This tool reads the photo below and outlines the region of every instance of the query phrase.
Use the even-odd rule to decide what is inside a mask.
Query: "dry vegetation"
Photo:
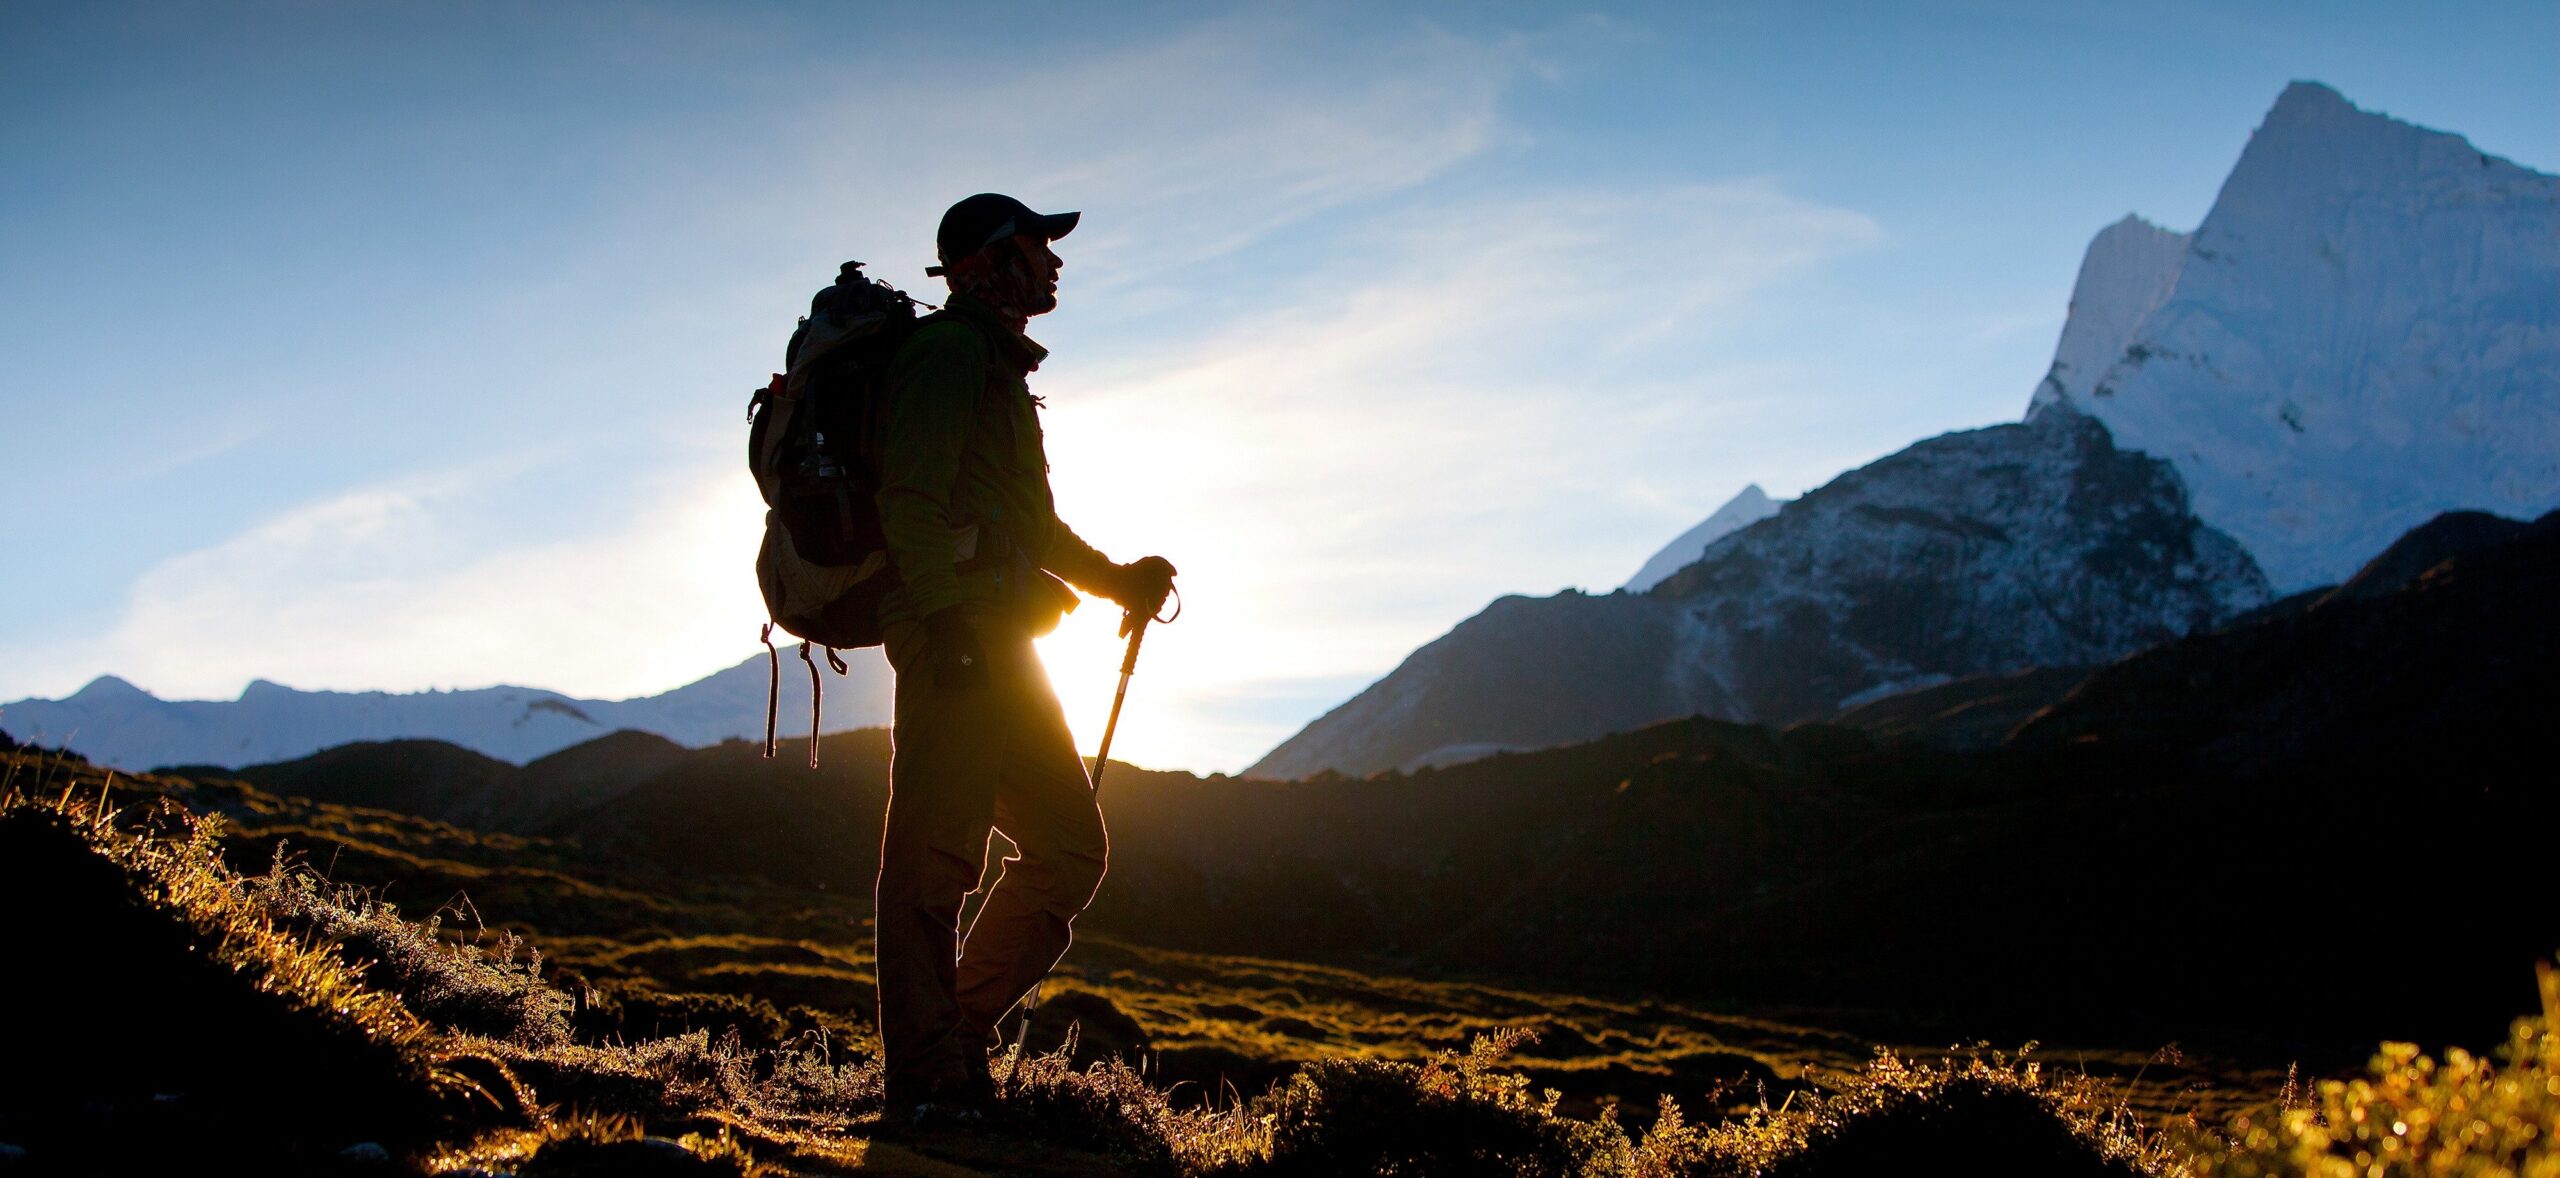
[[[2129,1078],[1980,1051],[1918,1061],[1799,1028],[1671,1007],[1369,976],[1343,969],[1101,943],[1081,947],[1032,1028],[1044,1050],[1000,1065],[1002,1107],[982,1131],[921,1134],[881,1124],[857,902],[748,895],[730,884],[681,895],[569,872],[542,845],[181,781],[122,782],[61,759],[14,756],[0,807],[0,869],[27,920],[4,1003],[19,1053],[0,1112],[0,1137],[59,1170],[260,1164],[278,1172],[611,1173],[1810,1175],[1930,1170],[2059,1175],[2560,1174],[2560,984],[2545,972],[2541,1015],[2519,1022],[2497,1061],[2388,1044],[2368,1075],[2207,1121],[2136,1113]],[[276,835],[441,901],[422,919],[276,845]],[[491,894],[522,899],[562,934],[485,925]],[[1651,1088],[1657,1097],[1621,1108],[1593,1095],[1568,1100],[1559,1080],[1591,1093]],[[1169,1081],[1168,1059],[1216,1077]]]

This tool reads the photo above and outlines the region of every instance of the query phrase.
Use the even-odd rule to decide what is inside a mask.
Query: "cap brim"
[[[1079,223],[1081,212],[1070,212],[1038,215],[1032,226],[1024,227],[1022,231],[1034,234],[1048,240],[1055,240],[1068,235]]]

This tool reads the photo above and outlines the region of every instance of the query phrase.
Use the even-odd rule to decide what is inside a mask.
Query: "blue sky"
[[[0,699],[65,693],[109,671],[168,697],[228,697],[255,676],[303,687],[411,689],[516,682],[608,697],[664,690],[745,657],[759,613],[748,568],[757,510],[740,462],[743,394],[772,368],[792,318],[847,257],[924,295],[932,221],[952,198],[988,188],[1087,215],[1065,254],[1064,307],[1034,327],[1057,356],[1039,376],[1063,515],[1121,559],[1160,550],[1182,565],[1192,615],[1148,645],[1152,716],[1122,734],[1136,761],[1231,771],[1500,593],[1608,588],[1748,481],[1789,496],[1922,436],[2016,417],[2049,357],[2082,246],[2127,211],[2191,229],[2266,107],[2296,77],[2546,171],[2560,164],[2560,5],[1640,4],[1634,5],[105,4],[0,7],[0,482],[14,575],[0,579]],[[1107,617],[1092,609],[1044,646],[1069,705],[1099,714],[1113,663]]]

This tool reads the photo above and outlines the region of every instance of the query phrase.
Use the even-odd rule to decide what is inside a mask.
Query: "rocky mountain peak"
[[[154,698],[130,682],[114,675],[100,675],[84,686],[70,698],[95,703],[131,700],[146,700]]]
[[[2103,422],[2121,444],[2175,465],[2201,518],[2242,542],[2282,593],[2338,581],[2400,534],[2443,511],[2467,508],[2529,518],[2560,503],[2560,180],[2479,151],[2463,138],[2358,109],[2324,85],[2292,85],[2253,135],[2202,224],[2173,262],[2169,243],[2111,229],[2092,245],[2054,376],[2039,387],[2031,413],[2063,399]]]
[[[2053,404],[2091,397],[2100,377],[2124,355],[2141,323],[2170,295],[2191,244],[2190,235],[2163,228],[2131,213],[2097,234],[2084,253],[2053,362],[2033,396],[2029,410],[2031,417]]]

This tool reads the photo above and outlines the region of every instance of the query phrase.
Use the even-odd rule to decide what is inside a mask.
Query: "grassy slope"
[[[1642,1135],[1568,1113],[1506,1059],[1513,1035],[1478,1036],[1476,1049],[1412,1062],[1360,1047],[1359,1038],[1462,1026],[1467,1005],[1489,1022],[1522,1015],[1603,1019],[1617,1011],[1542,995],[1408,983],[1288,963],[1101,948],[1084,990],[1163,1017],[1186,995],[1214,992],[1237,1008],[1212,1017],[1263,1015],[1238,998],[1289,994],[1338,1021],[1267,1030],[1291,1039],[1344,1038],[1249,1103],[1184,1112],[1139,1074],[1108,1063],[1080,1072],[1061,1054],[1021,1068],[995,1123],[973,1132],[879,1137],[876,1072],[860,1047],[811,1039],[760,1049],[731,1034],[605,1041],[578,1022],[596,1016],[508,936],[412,922],[365,895],[290,868],[244,878],[220,864],[213,835],[176,807],[95,801],[116,796],[98,771],[13,756],[0,825],[13,894],[41,895],[63,941],[109,933],[108,952],[15,972],[10,1018],[120,1031],[56,1050],[43,1091],[12,1089],[0,1121],[50,1160],[219,1156],[292,1172],[344,1166],[331,1152],[353,1139],[382,1142],[415,1167],[503,1166],[529,1173],[742,1172],[1048,1173],[1847,1174],[1929,1158],[1978,1174],[2305,1173],[2329,1164],[2422,1163],[2457,1142],[2464,1158],[2545,1173],[2560,1124],[2559,985],[2546,976],[2543,1019],[2518,1024],[2505,1069],[2457,1055],[2439,1063],[2391,1047],[2368,1083],[2331,1085],[2299,1108],[2259,1110],[2223,1138],[2142,1128],[2113,1087],[1994,1056],[1918,1067],[1886,1055],[1861,1070],[1800,1066],[1780,1107],[1750,1102],[1693,1124],[1666,1102]],[[287,801],[246,789],[144,779],[126,788],[200,802],[338,843],[338,853],[477,880],[560,881],[541,844],[502,843],[397,817]],[[723,953],[782,938],[729,931],[627,944],[592,961],[689,958],[692,976],[719,975]],[[703,921],[749,910],[737,891],[661,900],[644,916]],[[1783,1050],[1807,1045],[1794,1029],[1707,1018],[1712,1032]],[[554,911],[591,913],[613,886],[587,883]],[[422,857],[424,849],[470,849],[483,863]],[[1404,1002],[1404,1027],[1361,1011]],[[18,1022],[10,1041],[35,1042],[33,1021]],[[1631,1060],[1662,1045],[1622,1044]],[[91,1112],[48,1119],[52,1105]]]

